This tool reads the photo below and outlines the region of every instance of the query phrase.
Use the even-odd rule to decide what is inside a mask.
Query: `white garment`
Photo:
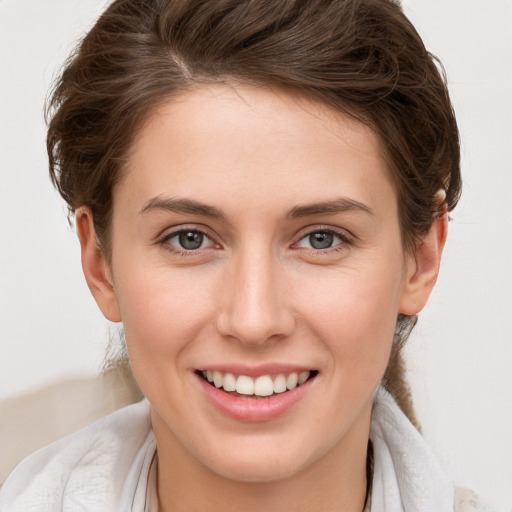
[[[146,400],[119,410],[95,423],[36,452],[20,463],[10,475],[0,490],[0,512],[145,512],[145,505],[148,476],[156,447],[150,421],[149,404]]]
[[[150,423],[149,403],[144,400],[120,410],[78,432],[40,450],[20,463],[0,489],[0,512],[156,512],[155,495],[156,472],[155,459],[156,446]],[[453,512],[454,495],[453,486],[446,478],[425,441],[403,414],[391,396],[382,388],[376,394],[370,435],[374,452],[374,473],[371,502],[366,509],[370,512]]]
[[[381,387],[377,392],[375,397],[370,434],[374,452],[374,470],[371,499],[371,512],[452,512],[454,504],[454,487],[444,474],[436,459],[422,436],[403,414],[390,394]]]

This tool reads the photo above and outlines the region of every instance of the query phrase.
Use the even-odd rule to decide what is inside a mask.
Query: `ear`
[[[114,286],[111,272],[105,255],[99,244],[94,227],[93,217],[89,208],[81,207],[76,211],[76,227],[81,246],[81,255],[83,271],[89,288],[104,316],[109,320],[113,322],[117,322],[121,321],[121,317],[116,295],[114,291]]]
[[[448,215],[444,191],[439,191],[436,197],[436,202],[441,205],[440,212],[432,224],[428,232],[417,244],[416,253],[408,258],[406,278],[398,312],[407,315],[414,315],[423,309],[436,282],[439,270],[442,252],[446,241],[448,226]]]

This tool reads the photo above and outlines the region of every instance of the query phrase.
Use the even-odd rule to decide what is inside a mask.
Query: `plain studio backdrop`
[[[444,61],[462,137],[462,167],[465,185],[461,203],[454,213],[438,284],[407,347],[408,366],[417,410],[425,436],[456,483],[473,488],[501,510],[512,511],[512,75],[512,0],[406,0],[403,6],[430,50]],[[110,328],[93,301],[81,272],[78,240],[67,224],[64,205],[48,180],[42,107],[50,83],[76,41],[88,29],[107,3],[103,0],[0,0],[0,400],[11,398],[66,379],[95,376],[101,368]]]

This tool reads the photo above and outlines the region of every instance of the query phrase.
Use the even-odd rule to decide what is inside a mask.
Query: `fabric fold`
[[[370,512],[444,512],[453,511],[454,495],[454,487],[445,474],[425,440],[403,413],[392,397],[384,388],[380,386],[375,396],[370,435],[374,452],[374,470]]]
[[[147,498],[155,495],[156,481],[155,461],[156,445],[151,427],[149,402],[145,400],[120,410],[78,432],[40,450],[20,463],[0,489],[0,512],[148,512],[157,512],[154,499]],[[375,395],[370,435],[374,454],[374,471],[371,497],[365,512],[453,512],[454,490],[424,439],[406,417],[388,392],[380,387]]]

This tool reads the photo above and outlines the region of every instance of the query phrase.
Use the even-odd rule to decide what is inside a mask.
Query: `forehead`
[[[134,201],[139,202],[165,193],[177,196],[200,194],[206,202],[228,202],[234,208],[247,208],[247,196],[260,199],[260,208],[271,202],[281,202],[283,206],[325,200],[327,194],[352,196],[362,202],[374,202],[386,190],[395,198],[390,176],[378,137],[371,129],[351,116],[337,112],[321,103],[287,90],[266,87],[215,85],[186,92],[162,105],[149,116],[135,139],[120,189],[129,187]]]

